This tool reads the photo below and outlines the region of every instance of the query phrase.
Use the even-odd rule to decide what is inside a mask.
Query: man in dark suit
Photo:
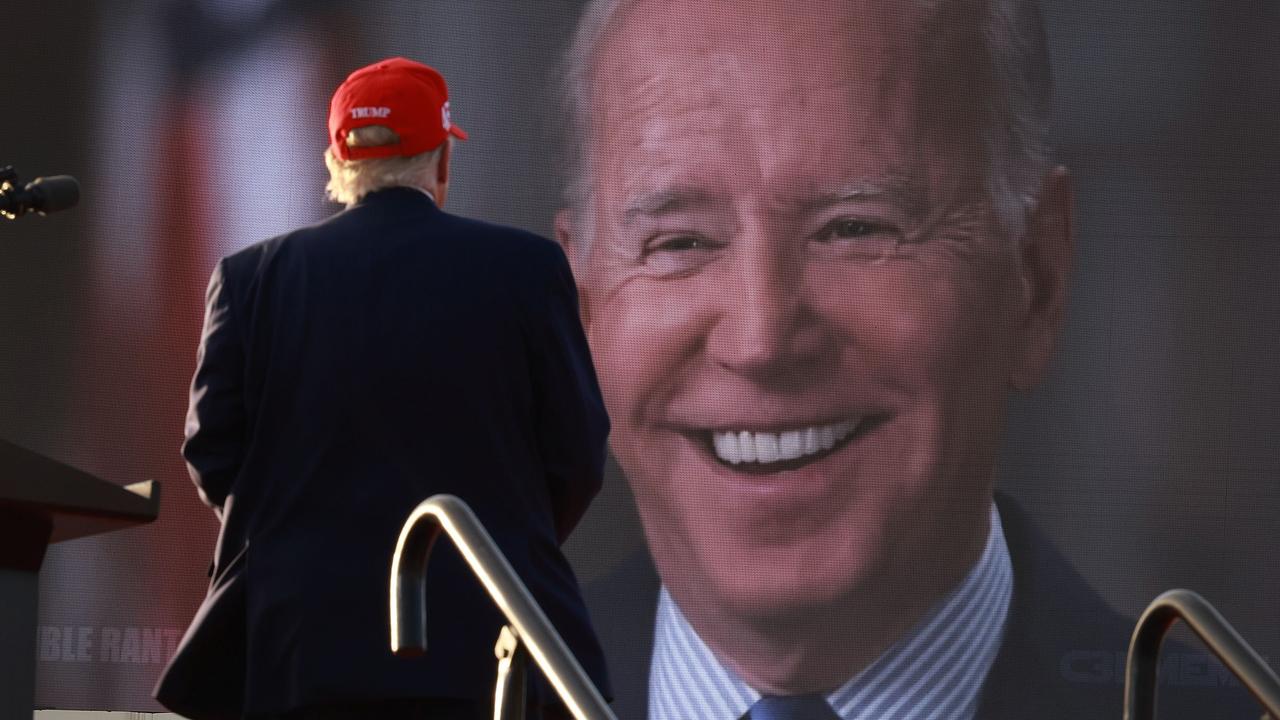
[[[599,489],[608,424],[578,316],[576,291],[564,254],[556,244],[526,232],[449,215],[441,209],[447,196],[452,137],[467,137],[451,120],[445,80],[431,68],[398,57],[355,71],[334,94],[330,116],[330,195],[350,207],[326,221],[262,243],[223,259],[213,272],[183,451],[200,494],[222,520],[210,592],[156,691],[161,703],[192,718],[489,717],[500,614],[448,542],[441,542],[429,569],[429,653],[416,661],[393,657],[388,648],[388,568],[400,526],[417,503],[435,493],[454,493],[469,503],[603,693],[608,691],[604,662],[572,572],[559,548]],[[534,683],[530,704],[555,706],[550,689]]]
[[[587,5],[567,59],[569,122],[577,151],[567,205],[556,222],[579,282],[586,328],[615,428],[610,445],[633,492],[650,553],[629,575],[653,578],[641,589],[622,572],[592,606],[624,685],[617,696],[623,714],[655,720],[1076,718],[1120,711],[1114,672],[1099,685],[1061,683],[1096,671],[1083,660],[1123,649],[1128,629],[993,491],[1008,393],[1033,387],[1046,370],[1062,322],[1072,254],[1070,176],[1052,162],[1049,145],[1050,75],[1042,22],[1033,0],[810,0],[596,0]]]

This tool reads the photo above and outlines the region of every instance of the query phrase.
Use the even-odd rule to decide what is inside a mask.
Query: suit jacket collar
[[[429,206],[440,209],[433,196],[420,188],[404,186],[394,186],[380,189],[366,194],[356,203],[356,207],[371,206],[404,205],[409,206]]]
[[[1132,623],[1116,612],[1101,598],[1041,531],[1017,503],[998,493],[996,497],[1010,546],[1014,570],[1014,593],[1004,642],[989,675],[977,716],[980,720],[1022,717],[1085,718],[1118,716],[1123,694],[1118,675],[1106,678],[1090,678],[1072,670],[1073,657],[1123,657]]]

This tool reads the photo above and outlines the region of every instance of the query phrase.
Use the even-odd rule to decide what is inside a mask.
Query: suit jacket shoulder
[[[1028,717],[1053,718],[1118,718],[1122,715],[1124,682],[1128,646],[1136,620],[1116,611],[1095,591],[1013,499],[997,494],[997,502],[1013,559],[1015,584],[1013,601],[1002,647],[984,688],[980,720]],[[1254,718],[1259,714],[1258,706],[1205,648],[1169,640],[1161,652],[1161,718]]]

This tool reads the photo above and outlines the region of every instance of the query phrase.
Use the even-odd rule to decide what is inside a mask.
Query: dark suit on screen
[[[322,223],[258,244],[222,260],[213,275],[184,451],[200,493],[223,519],[208,597],[156,692],[163,703],[193,717],[232,717],[242,709],[222,701],[243,694],[244,713],[269,715],[329,702],[428,697],[485,698],[492,693],[500,615],[448,541],[439,542],[429,570],[428,654],[414,661],[393,657],[388,648],[388,583],[390,559],[400,527],[418,502],[435,493],[455,493],[470,504],[598,686],[608,694],[604,663],[573,573],[558,548],[600,487],[608,423],[577,313],[576,290],[560,247],[533,234],[446,214],[422,191],[395,187],[377,192]]]
[[[1011,499],[998,495],[997,503],[1014,570],[1014,589],[1001,648],[983,686],[976,720],[1119,720],[1122,714],[1124,656],[1134,624],[1107,605]],[[643,720],[648,715],[648,685],[659,580],[647,553],[635,554],[610,575],[586,587],[587,600],[617,680],[614,707],[620,719]],[[1202,718],[1256,720],[1262,711],[1240,686],[1234,686],[1199,647],[1171,644],[1163,653],[1160,717],[1194,720]]]

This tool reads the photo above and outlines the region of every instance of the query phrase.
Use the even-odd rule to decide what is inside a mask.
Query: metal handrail
[[[392,560],[390,585],[391,650],[398,655],[413,656],[426,652],[426,569],[431,550],[442,528],[446,532],[495,603],[505,616],[529,654],[546,676],[564,704],[577,720],[617,720],[599,692],[484,527],[465,502],[453,495],[437,494],[423,501],[415,508],[402,528]]]
[[[1245,686],[1267,710],[1272,718],[1280,718],[1280,680],[1256,652],[1205,598],[1190,590],[1176,589],[1165,592],[1154,600],[1139,619],[1131,640],[1126,666],[1124,720],[1154,720],[1155,714],[1159,652],[1164,636],[1180,618]]]

